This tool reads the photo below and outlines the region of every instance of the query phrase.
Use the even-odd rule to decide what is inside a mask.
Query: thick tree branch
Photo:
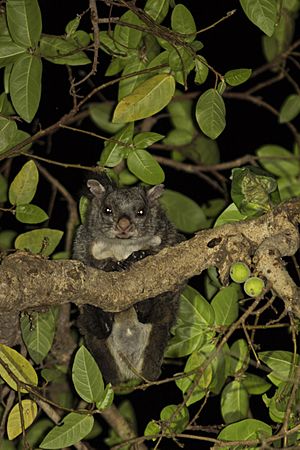
[[[276,293],[283,298],[288,308],[299,314],[299,292],[282,265],[281,258],[295,254],[299,247],[299,239],[297,226],[300,216],[300,200],[285,202],[270,212],[258,218],[199,232],[196,236],[171,248],[166,248],[159,253],[134,264],[130,270],[122,272],[104,272],[85,266],[80,262],[71,260],[61,261],[53,261],[23,252],[17,252],[4,258],[0,267],[0,309],[2,313],[22,311],[27,309],[73,302],[78,305],[88,303],[113,312],[124,310],[135,303],[173,289],[185,280],[199,274],[210,266],[218,267],[222,281],[226,283],[230,265],[233,261],[242,260],[251,263],[251,258],[255,255],[252,265],[268,279]],[[276,265],[270,257],[275,247],[276,251]]]

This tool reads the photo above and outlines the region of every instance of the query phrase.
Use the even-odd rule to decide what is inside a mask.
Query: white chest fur
[[[100,239],[93,243],[91,248],[91,252],[94,258],[98,260],[102,260],[108,258],[112,258],[118,261],[124,260],[128,258],[132,253],[141,250],[145,250],[158,246],[161,242],[161,238],[158,236],[152,236],[148,238],[114,239],[110,239],[104,238]]]

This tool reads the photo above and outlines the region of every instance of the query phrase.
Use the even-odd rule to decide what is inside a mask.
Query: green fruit
[[[250,270],[248,266],[245,263],[241,262],[236,262],[231,265],[230,272],[230,276],[233,281],[237,283],[243,283],[249,278],[250,274]]]
[[[265,284],[263,280],[261,278],[257,277],[249,277],[244,284],[244,290],[247,295],[251,297],[256,297],[262,294]]]

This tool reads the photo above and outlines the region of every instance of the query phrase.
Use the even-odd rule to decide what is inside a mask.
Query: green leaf
[[[142,149],[138,149],[130,152],[127,159],[127,165],[130,171],[138,178],[144,182],[152,185],[159,184],[163,182],[165,177],[163,170],[158,163],[154,158],[148,151]]]
[[[55,427],[48,433],[39,446],[46,449],[60,449],[71,446],[79,442],[87,436],[92,429],[94,423],[94,419],[92,415],[81,414],[72,412],[63,418],[63,423]]]
[[[199,378],[197,373],[198,381],[196,385],[194,381],[196,375],[194,374],[190,375],[185,378],[179,379],[176,382],[177,387],[184,393],[188,392],[188,391],[193,383],[193,393],[186,402],[186,407],[198,401],[205,396],[207,389],[212,381],[213,377],[213,372],[211,363],[209,364],[204,371],[200,378]],[[195,351],[189,357],[185,366],[184,372],[188,373],[196,369],[200,370],[200,369],[205,363],[207,359],[207,355],[204,353]]]
[[[117,133],[120,129],[124,127],[124,124],[113,124],[111,121],[112,112],[114,107],[113,103],[104,102],[102,103],[91,103],[89,106],[89,113],[92,120],[98,127],[108,133],[113,134]]]
[[[193,136],[190,132],[183,129],[179,129],[175,128],[169,132],[167,136],[164,140],[164,144],[174,146],[180,147],[189,144],[193,140]],[[185,159],[184,157],[183,155],[183,159]]]
[[[263,400],[269,409],[269,413],[270,417],[274,422],[283,423],[285,419],[287,412],[287,407],[289,410],[288,423],[290,427],[296,425],[295,417],[297,417],[297,413],[300,400],[300,391],[299,387],[294,393],[292,393],[294,389],[294,382],[280,383],[278,388],[275,392],[274,396],[270,399],[265,395],[263,396]],[[291,397],[292,395],[292,402],[289,404]]]
[[[176,326],[174,331],[175,335],[169,340],[167,348],[165,352],[165,357],[172,358],[177,358],[189,355],[194,351],[201,347],[206,340],[207,336],[207,329],[204,327],[195,326],[190,324],[181,324],[181,323]]]
[[[299,163],[292,153],[280,146],[274,145],[265,145],[260,147],[256,152],[259,158],[260,164],[269,172],[280,177],[289,178],[292,176],[298,176],[300,167]]]
[[[286,123],[292,120],[299,115],[300,111],[300,95],[296,94],[291,94],[293,95],[288,96],[285,100],[281,107],[279,114],[279,123]]]
[[[12,148],[16,145],[21,143],[25,140],[31,137],[30,136],[30,135],[22,130],[19,130],[17,129],[14,134],[12,134],[9,144],[4,150],[0,151],[0,153],[4,153],[2,152],[7,151]],[[32,143],[30,143],[22,147],[22,151],[28,150],[31,147]]]
[[[123,128],[114,136],[107,141],[104,146],[104,150],[102,151],[99,163],[100,165],[108,167],[114,167],[118,165],[124,158],[130,147],[132,140],[134,127],[132,122],[125,127],[121,127]]]
[[[32,400],[26,399],[21,401],[21,405],[18,403],[12,408],[8,416],[7,423],[7,434],[10,441],[14,439],[21,434],[23,430],[28,428],[32,424],[36,417],[38,412],[37,404]],[[21,417],[21,413],[23,417],[23,423]]]
[[[25,383],[32,386],[37,386],[38,382],[37,374],[35,370],[29,362],[19,353],[15,350],[3,344],[0,344],[0,376],[10,387],[16,391],[18,390],[18,386],[15,380],[15,378],[21,382]],[[20,387],[20,393],[27,393],[26,387]],[[14,379],[10,374],[11,372],[14,376]],[[8,370],[5,370],[7,366]]]
[[[252,72],[252,69],[244,68],[240,69],[236,69],[232,70],[226,72],[224,76],[226,83],[230,85],[231,86],[237,86],[243,83],[248,80],[251,76]]]
[[[138,182],[138,179],[127,169],[123,169],[119,174],[119,183],[121,186],[126,185],[124,186],[131,185],[132,185]]]
[[[169,8],[169,0],[147,0],[144,10],[155,22],[159,24],[164,20],[167,15]]]
[[[119,83],[118,97],[118,101],[129,95],[143,82],[150,76],[146,74],[140,74],[138,73],[146,68],[146,63],[137,56],[134,59],[130,58],[123,71],[122,74],[125,78],[121,79]],[[126,78],[127,75],[134,73],[137,72],[137,74],[133,76]]]
[[[17,127],[14,121],[1,117],[0,118],[0,153],[4,152],[9,146],[11,143],[12,139],[14,139],[17,133]]]
[[[212,300],[211,305],[213,307],[215,314],[215,325],[220,326],[229,326],[237,319],[238,315],[238,307],[239,309],[238,300],[238,293],[237,288],[233,285],[229,286],[221,289]]]
[[[53,63],[58,64],[66,64],[72,66],[82,65],[89,64],[90,60],[81,49],[82,45],[71,38],[67,39],[63,37],[51,36],[42,36],[40,46],[41,56]]]
[[[206,63],[206,59],[203,57],[198,56],[195,60],[195,78],[194,80],[196,84],[203,84],[206,80],[209,73],[209,71],[208,67]]]
[[[63,235],[63,232],[59,230],[44,228],[30,231],[19,235],[15,242],[15,248],[17,249],[29,251],[35,254],[41,254],[45,256],[48,256],[53,253],[53,252],[59,243]]]
[[[123,98],[118,104],[114,112],[113,118],[113,122],[116,123],[130,122],[148,117],[155,114],[160,111],[169,103],[175,92],[175,81],[172,75],[164,74],[159,74],[147,80],[140,85],[129,95]]]
[[[36,364],[40,364],[47,355],[50,350],[51,349],[55,333],[56,319],[57,315],[54,308],[50,308],[48,311],[44,312],[33,311],[29,313],[25,313],[21,315],[20,322],[22,338],[31,357]]]
[[[22,130],[18,130],[18,128],[15,133],[11,137],[9,145],[1,152],[0,150],[0,153],[3,153],[5,151],[7,151],[17,145],[21,143],[25,140],[31,137],[30,136],[30,135]],[[22,151],[28,150],[31,147],[32,143],[30,143],[22,147]]]
[[[99,42],[101,50],[110,55],[117,55],[120,57],[126,57],[126,53],[119,50],[117,47],[111,31],[100,31],[99,36]],[[115,58],[119,60],[120,62],[120,58]]]
[[[80,219],[82,224],[85,223],[86,215],[88,209],[89,203],[89,199],[85,196],[81,196],[79,202],[79,209]]]
[[[65,31],[67,35],[67,37],[69,37],[75,33],[78,28],[78,27],[80,23],[81,18],[78,16],[76,17],[70,21],[68,23],[65,28]]]
[[[182,194],[175,191],[169,190],[165,190],[161,199],[161,203],[166,210],[167,214],[170,219],[175,225],[179,230],[188,233],[192,233],[202,228],[206,228],[207,224],[206,218],[201,207],[198,204],[188,197]]]
[[[271,388],[271,384],[269,383],[263,378],[254,374],[250,373],[246,373],[243,378],[242,382],[244,386],[247,390],[248,394],[253,395],[261,395]]]
[[[76,390],[79,396],[84,400],[89,403],[95,402],[99,402],[102,398],[104,391],[104,385],[101,373],[99,368],[96,362],[88,350],[82,345],[76,353],[72,369],[72,379]]]
[[[248,19],[264,32],[267,36],[271,36],[274,32],[276,24],[277,16],[277,0],[240,0],[240,3]]]
[[[233,375],[239,374],[246,371],[250,362],[250,358],[248,346],[247,342],[243,339],[239,339],[234,342],[230,348],[230,375],[235,376]]]
[[[212,338],[214,333],[212,327],[214,320],[214,311],[210,304],[194,289],[190,286],[187,286],[181,295],[179,305],[179,309],[177,317],[177,325],[172,332],[176,334],[169,342],[168,347],[165,353],[167,357],[182,357],[190,354],[210,338]]]
[[[148,65],[148,69],[155,68],[156,68],[155,70],[159,73],[164,73],[168,74],[170,73],[170,69],[168,65],[169,55],[169,51],[163,51],[157,55],[152,59]],[[157,68],[159,66],[163,66],[159,68]]]
[[[7,20],[10,33],[15,43],[27,48],[34,48],[36,47],[41,35],[42,27],[41,12],[37,0],[7,0],[6,5]]]
[[[97,409],[99,410],[103,410],[111,406],[114,399],[114,391],[111,384],[109,382],[106,386],[101,398],[96,404]]]
[[[197,30],[193,16],[186,6],[182,4],[177,4],[173,10],[171,17],[171,26],[172,30],[176,32],[184,35],[183,38],[186,42],[191,42],[195,39]]]
[[[15,43],[11,40],[10,36],[0,36],[0,68],[7,66],[10,64],[15,62],[22,54],[25,54],[26,50],[23,46],[20,46]]]
[[[90,43],[91,40],[90,35],[90,34],[82,30],[78,30],[74,32],[69,38],[67,37],[67,41],[69,39],[69,40],[74,42],[77,48],[83,48],[87,47]]]
[[[190,286],[187,286],[181,295],[180,300],[178,316],[182,321],[188,324],[194,324],[198,326],[203,326],[207,327],[214,324],[214,312],[212,307],[207,301],[200,293]]]
[[[134,137],[133,142],[134,146],[140,149],[142,149],[146,148],[150,146],[156,142],[162,139],[164,136],[158,133],[150,132],[143,132],[138,134]]]
[[[234,203],[232,203],[223,211],[217,219],[214,225],[214,227],[222,226],[223,224],[230,223],[238,222],[244,220],[247,216],[240,213],[240,212],[237,207]]]
[[[219,434],[217,438],[224,441],[238,441],[242,444],[243,440],[247,441],[248,440],[261,439],[263,440],[271,436],[272,436],[272,427],[263,422],[255,419],[245,419],[236,423],[230,424],[223,429]],[[247,450],[252,450],[257,449],[257,446],[246,446]],[[225,446],[221,449],[227,450],[232,449],[237,447],[228,446],[228,447]]]
[[[34,55],[26,54],[19,57],[19,59],[14,63],[10,77],[10,94],[13,105],[18,114],[27,122],[31,122],[35,115],[39,106],[41,94],[42,63],[40,58]]]
[[[7,200],[8,182],[6,178],[1,173],[0,176],[0,202],[4,202]]]
[[[211,88],[204,92],[199,98],[196,105],[196,119],[202,132],[212,139],[216,139],[220,135],[224,129],[226,125],[225,116],[226,111],[224,102],[221,96],[216,89]]]
[[[184,98],[182,92],[176,89],[175,94],[175,98],[168,104],[167,108],[170,115],[171,122],[176,129],[184,130],[192,135],[196,134],[195,133],[195,128],[193,120],[192,115],[193,102],[191,100]]]
[[[249,400],[247,391],[240,381],[234,380],[225,386],[222,392],[221,399],[221,412],[225,423],[229,423],[236,422],[243,419],[247,418],[249,406]]]
[[[229,374],[228,366],[229,366],[228,360],[229,358],[229,349],[227,344],[222,348],[218,350],[211,363],[213,373],[212,380],[209,386],[210,391],[217,395],[220,393],[226,381]],[[210,358],[211,353],[216,353],[216,347],[215,343],[209,343],[200,350]]]
[[[280,195],[281,201],[285,201],[294,197],[296,197],[300,196],[300,185],[297,179],[295,178],[279,178],[278,181],[278,187]]]
[[[115,27],[113,36],[114,38],[114,42],[117,48],[121,51],[126,52],[132,49],[138,48],[140,41],[142,37],[142,31],[133,27],[121,25],[117,24]],[[120,21],[127,24],[131,24],[134,26],[145,27],[144,23],[140,20],[136,14],[129,10],[120,17]]]
[[[278,351],[277,350],[273,351],[259,352],[258,357],[273,371],[268,376],[274,384],[279,385],[273,381],[285,382],[290,381],[294,379],[294,374],[296,367],[293,363],[294,359],[294,355],[290,352],[286,351]],[[299,365],[299,355],[296,355],[296,359],[295,363]]]
[[[155,36],[148,33],[145,33],[143,37],[143,51],[145,48],[145,52],[146,62],[152,61],[155,57],[159,55],[161,48]]]
[[[48,216],[44,210],[37,206],[32,204],[27,204],[23,205],[17,205],[16,210],[16,219],[21,222],[24,223],[31,224],[35,224],[43,222],[48,219]]]
[[[13,243],[17,234],[18,233],[14,230],[5,230],[0,232],[0,248],[1,250],[5,250],[12,249],[13,247]]]
[[[26,437],[21,439],[19,443],[18,450],[23,450],[28,445],[35,449],[38,448],[38,445],[47,432],[53,427],[53,422],[49,419],[43,419],[39,418],[39,420],[34,423],[26,433]],[[6,447],[4,447],[4,449],[6,450]]]
[[[45,381],[47,381],[47,383],[51,382],[58,383],[64,382],[66,379],[66,375],[61,368],[53,368],[49,369],[45,368],[41,370],[41,374]]]
[[[220,162],[220,153],[218,145],[216,141],[209,138],[201,134],[194,138],[190,144],[185,146],[183,150],[184,155],[188,158],[197,163],[200,163],[206,165],[212,165],[216,164]]]
[[[0,96],[0,111],[2,115],[6,116],[10,116],[14,114],[15,112],[14,108],[13,108],[8,96],[4,91]]]
[[[180,407],[177,405],[168,405],[164,407],[160,414],[160,419],[165,422],[164,432],[168,435],[174,433],[182,433],[185,429],[189,421],[189,410],[185,407]]]
[[[0,36],[9,36],[9,32],[7,24],[6,14],[4,9],[0,15]]]
[[[160,425],[152,419],[147,425],[145,429],[144,434],[146,436],[155,435],[160,433],[161,429]],[[153,440],[155,440],[154,438]]]
[[[24,164],[24,165],[12,182],[9,189],[9,200],[12,205],[22,205],[30,203],[34,196],[36,192],[39,176],[38,171],[35,164],[33,160],[31,160]]]
[[[126,62],[124,58],[121,58],[113,57],[105,72],[105,76],[112,76],[117,74],[122,71],[124,67],[126,64]]]
[[[9,94],[9,86],[10,76],[13,65],[13,63],[10,64],[5,66],[4,71],[4,76],[3,80],[4,88],[6,94]]]
[[[175,47],[177,48],[172,48],[169,52],[169,65],[171,68],[175,73],[179,71],[184,74],[183,75],[183,79],[185,80],[187,76],[194,67],[195,66],[195,62],[193,57],[191,54],[190,50],[187,49],[182,47]],[[180,82],[179,80],[176,81]]]
[[[260,215],[271,210],[272,207],[280,202],[277,184],[275,177],[259,167],[246,166],[242,168],[237,168],[232,170],[232,178],[231,197],[241,213],[246,215],[248,217]]]
[[[270,37],[264,35],[262,41],[263,47],[263,51],[267,61],[272,61],[278,56],[287,50],[291,44],[294,37],[295,25],[295,18],[294,14],[289,12],[288,9],[287,2],[283,1],[283,6],[278,12],[277,20],[274,32]]]

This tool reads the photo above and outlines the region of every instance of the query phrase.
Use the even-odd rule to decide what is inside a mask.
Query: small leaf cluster
[[[119,84],[118,98],[119,102],[114,111],[112,120],[115,124],[129,122],[146,118],[157,113],[169,104],[175,92],[175,82],[186,87],[188,75],[194,70],[194,82],[198,84],[204,84],[211,68],[204,57],[199,52],[204,46],[202,42],[196,39],[197,31],[194,19],[188,8],[184,4],[179,4],[174,7],[171,14],[169,31],[159,25],[166,18],[170,7],[169,0],[147,0],[144,12],[154,20],[150,36],[147,32],[149,27],[148,22],[143,20],[131,10],[121,15],[120,22],[126,23],[128,27],[117,24],[112,32],[109,30],[100,32],[100,48],[113,57],[111,62],[106,71],[107,76],[115,75],[121,72],[123,78]],[[228,70],[224,76],[220,76],[220,86],[216,88],[210,88],[201,95],[196,105],[195,117],[202,132],[210,138],[215,139],[222,133],[226,124],[226,115],[225,106],[222,96],[227,84],[231,86],[237,86],[245,82],[250,78],[252,71],[247,68]],[[151,75],[154,70],[158,75]]]
[[[22,1],[8,0],[6,4],[5,14],[0,14],[0,67],[4,69],[4,91],[0,96],[0,153],[4,152],[15,145],[30,137],[28,133],[18,129],[15,121],[5,117],[17,114],[25,121],[29,123],[33,120],[39,107],[42,89],[43,58],[55,64],[82,65],[90,63],[90,59],[86,55],[84,51],[90,42],[90,37],[88,33],[78,29],[80,18],[78,17],[67,24],[65,36],[42,35],[42,21],[40,8],[37,0],[27,0]]]
[[[270,144],[259,147],[256,151],[260,163],[262,167],[275,177],[278,187],[279,194],[282,201],[299,196],[300,193],[299,188],[299,182],[298,180],[300,172],[299,153],[299,147],[295,144],[292,152],[279,145]]]
[[[101,373],[97,364],[86,348],[82,345],[76,353],[72,370],[72,380],[77,393],[86,403],[96,404],[96,411],[100,411],[110,406],[114,396],[110,383],[105,388]],[[38,429],[35,434],[35,445],[38,437],[40,448],[51,449],[59,449],[76,444],[91,434],[94,424],[94,419],[92,411],[84,410],[71,412],[64,417],[61,424],[57,426],[50,425],[51,429],[41,442],[41,428],[49,430],[49,420],[42,424],[38,422],[31,430],[32,436],[34,428]],[[20,353],[0,343],[0,376],[11,388],[27,396],[33,394],[38,385],[38,374],[31,364]],[[9,440],[13,440],[34,423],[38,413],[38,404],[31,398],[22,398],[10,411],[7,422],[7,434]],[[41,362],[40,356],[34,360]],[[42,375],[48,375],[42,371]]]
[[[217,345],[219,333],[233,325],[239,314],[239,301],[242,297],[239,287],[233,284],[227,287],[223,287],[208,301],[190,285],[186,288],[181,297],[179,315],[176,325],[173,329],[173,335],[166,352],[167,358],[180,358],[187,357],[183,373],[175,375],[176,384],[183,394],[183,404],[165,406],[160,414],[160,420],[151,420],[146,427],[144,435],[154,437],[162,433],[166,436],[172,432],[181,433],[189,421],[189,406],[211,395],[219,395],[220,409],[225,426],[217,437],[223,441],[238,441],[242,444],[243,440],[262,440],[272,436],[272,428],[268,423],[249,417],[251,396],[261,396],[266,406],[271,420],[282,424],[286,418],[287,405],[293,385],[292,379],[299,367],[299,356],[287,351],[263,351],[256,354],[264,371],[259,375],[252,370],[251,365],[249,343],[243,338],[234,339],[230,345],[223,341]],[[294,393],[288,425],[293,426],[297,425],[297,406],[299,402],[300,391],[299,387]],[[210,282],[216,284],[216,278],[211,270]],[[290,443],[296,442],[297,437],[293,433]],[[272,395],[267,394],[273,385]]]
[[[38,206],[31,203],[36,193],[39,179],[39,173],[34,161],[31,160],[24,164],[9,186],[7,186],[6,180],[2,183],[3,193],[3,201],[7,200],[6,192],[8,188],[8,200],[11,205],[10,211],[14,213],[17,220],[25,224],[35,225],[47,220],[48,216],[44,210]],[[40,228],[19,234],[15,240],[14,245],[16,249],[26,250],[36,254],[41,254],[47,256],[51,255],[59,243],[63,235],[63,231],[47,228]],[[2,236],[2,248],[10,248],[11,242],[15,236],[14,232],[10,233],[6,230],[0,233],[0,239]]]
[[[154,158],[145,148],[146,148],[164,137],[158,133],[150,132],[142,132],[133,137],[134,129],[133,124],[132,123],[123,128],[112,138],[106,141],[103,152],[101,154],[99,164],[111,168],[115,167],[125,160],[128,168],[133,175],[148,184],[158,184],[164,181],[164,173],[160,166]]]

